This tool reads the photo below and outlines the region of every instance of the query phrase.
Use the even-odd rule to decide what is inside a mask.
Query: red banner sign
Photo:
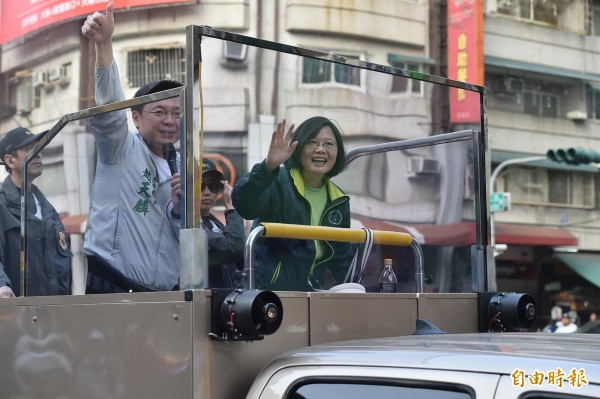
[[[448,70],[450,79],[482,85],[484,80],[483,45],[483,0],[448,0]],[[480,121],[480,98],[478,93],[459,89],[450,89],[450,117],[451,123],[472,123]]]
[[[190,2],[190,0],[0,0],[0,44],[4,43],[46,26],[70,19],[82,17],[97,11],[104,11],[109,2],[113,1],[116,9],[143,6],[160,5],[173,3]]]

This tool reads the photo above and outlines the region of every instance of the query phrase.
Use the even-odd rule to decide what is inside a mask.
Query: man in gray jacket
[[[137,292],[144,291],[172,290],[177,288],[179,277],[179,244],[180,214],[179,185],[174,184],[168,165],[162,154],[162,144],[178,142],[180,135],[180,107],[179,98],[172,98],[132,108],[132,118],[138,132],[128,132],[126,112],[122,110],[96,116],[92,121],[92,128],[98,152],[98,158],[84,243],[84,250],[88,260],[88,275],[86,293]],[[95,76],[96,88],[96,104],[101,105],[125,100],[116,63],[113,57],[112,38],[114,30],[113,3],[109,3],[105,14],[97,12],[89,16],[82,27],[82,34],[94,41],[96,56]],[[137,97],[182,86],[179,82],[168,80],[147,83],[134,95]]]

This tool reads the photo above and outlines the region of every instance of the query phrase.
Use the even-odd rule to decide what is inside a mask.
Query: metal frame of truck
[[[481,314],[481,299],[493,283],[493,252],[489,246],[488,176],[489,166],[486,133],[485,87],[470,84],[248,37],[201,26],[189,26],[187,30],[188,87],[177,89],[65,115],[27,156],[26,164],[53,139],[67,123],[138,104],[181,95],[185,111],[185,135],[181,141],[183,176],[187,186],[182,234],[182,264],[202,273],[203,261],[197,247],[203,237],[194,218],[194,184],[200,184],[193,171],[199,139],[193,126],[201,126],[201,116],[193,110],[200,107],[191,82],[199,82],[197,65],[201,60],[201,41],[204,36],[360,68],[434,83],[479,93],[482,131],[468,130],[356,149],[348,154],[349,160],[375,153],[469,139],[474,143],[476,244],[472,246],[472,266],[477,272],[476,291],[465,293],[400,293],[396,294],[307,292],[277,292],[284,314],[279,329],[263,339],[218,341],[211,338],[215,323],[214,312],[221,304],[215,302],[216,292],[210,289],[196,289],[183,291],[79,296],[23,297],[0,301],[0,385],[8,397],[128,397],[235,398],[243,397],[261,368],[272,358],[286,350],[340,340],[413,334],[418,319],[427,320],[446,332],[476,332],[481,330],[481,319],[487,322],[487,307]],[[493,292],[484,297],[486,305]],[[22,284],[27,280],[24,268]]]

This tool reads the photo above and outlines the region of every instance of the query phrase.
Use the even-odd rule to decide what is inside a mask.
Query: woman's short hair
[[[346,166],[345,158],[346,153],[341,130],[332,120],[322,116],[316,116],[308,119],[301,123],[295,130],[290,142],[298,141],[298,144],[292,156],[285,162],[285,166],[289,168],[296,168],[302,170],[301,157],[301,153],[306,143],[317,135],[323,126],[329,126],[333,131],[336,141],[338,150],[336,160],[333,168],[324,175],[330,178],[335,176],[342,172]]]

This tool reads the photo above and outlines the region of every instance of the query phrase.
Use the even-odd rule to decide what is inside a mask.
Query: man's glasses
[[[320,146],[323,146],[323,148],[329,151],[333,151],[333,150],[337,149],[337,144],[335,141],[331,140],[326,140],[323,142],[319,142],[319,141],[315,139],[311,139],[306,142],[305,147],[308,149],[315,149]]]
[[[154,111],[140,111],[151,114],[158,119],[164,119],[168,114],[172,115],[175,119],[179,119],[181,116],[181,112],[177,111],[169,111],[158,110]]]
[[[214,194],[218,194],[221,190],[222,186],[221,182],[217,180],[210,180],[208,181],[202,181],[201,188],[202,193],[204,191],[207,186],[209,190],[210,190],[210,192]]]

